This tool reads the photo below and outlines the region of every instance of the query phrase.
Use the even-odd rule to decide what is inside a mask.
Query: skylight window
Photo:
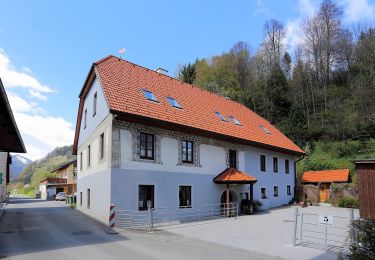
[[[272,134],[271,131],[270,131],[265,127],[262,125],[258,126],[267,134],[271,135]]]
[[[168,101],[173,107],[182,109],[182,108],[178,102],[174,99],[170,97],[166,97]]]
[[[142,91],[145,97],[146,98],[151,101],[158,102],[158,101],[155,96],[152,92],[144,89],[142,89]]]
[[[215,112],[215,113],[219,119],[220,119],[225,122],[229,122],[228,121],[220,112]]]
[[[233,116],[229,116],[229,117],[233,122],[234,123],[239,126],[241,126],[241,123]]]

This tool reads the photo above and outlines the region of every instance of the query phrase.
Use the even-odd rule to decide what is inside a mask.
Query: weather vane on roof
[[[119,55],[120,53],[119,58],[120,60],[121,58],[121,57],[125,52],[125,48],[121,48],[119,51]]]

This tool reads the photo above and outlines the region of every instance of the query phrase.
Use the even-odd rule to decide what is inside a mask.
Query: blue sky
[[[155,70],[159,66],[169,70],[169,75],[175,75],[177,65],[193,61],[197,58],[207,57],[227,51],[236,41],[247,41],[253,49],[258,48],[263,36],[262,29],[265,21],[273,18],[282,22],[286,26],[288,48],[293,49],[300,39],[300,26],[305,16],[312,14],[321,1],[307,0],[279,0],[217,1],[146,1],[21,1],[14,0],[1,2],[0,31],[0,76],[4,84],[28,152],[27,156],[33,159],[39,158],[57,146],[72,144],[78,104],[78,95],[92,62],[111,54],[117,55],[120,48],[127,48],[123,58]],[[373,25],[375,17],[375,0],[338,0],[344,9],[344,22],[347,26],[364,20]]]

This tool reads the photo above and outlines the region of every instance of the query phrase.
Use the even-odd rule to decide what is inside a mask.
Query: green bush
[[[358,199],[355,198],[351,196],[343,196],[338,202],[338,207],[347,208],[358,208],[359,206],[359,204]]]
[[[349,248],[350,252],[350,259],[358,260],[363,259],[375,259],[375,219],[368,220],[356,220],[352,222],[350,230],[351,239]]]
[[[76,208],[76,203],[72,203],[71,205],[70,203],[70,207],[74,209]]]

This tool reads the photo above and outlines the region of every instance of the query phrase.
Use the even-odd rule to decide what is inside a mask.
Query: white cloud
[[[367,19],[374,20],[375,18],[375,5],[371,5],[368,1],[369,0],[341,0],[342,3],[344,7],[344,21],[349,23],[354,22],[359,22]]]
[[[267,15],[267,16],[271,14],[270,10],[266,7],[264,0],[256,0],[256,7],[254,11],[253,10],[253,15]]]
[[[298,10],[301,15],[311,16],[314,15],[314,14],[316,10],[316,6],[312,5],[314,4],[309,0],[299,0],[298,5]]]
[[[41,158],[46,154],[44,153],[43,153],[42,149],[40,149],[32,145],[27,145],[27,154],[20,154],[21,156],[25,156],[25,157],[30,159],[30,160],[34,161]]]
[[[22,135],[26,135],[48,146],[52,149],[58,146],[71,145],[73,142],[74,132],[72,124],[64,119],[60,117],[45,116],[35,115],[31,115],[24,113],[15,113],[15,118]]]
[[[45,101],[49,98],[47,96],[43,95],[39,92],[35,91],[31,89],[29,91],[30,96],[37,99],[41,101]]]
[[[297,5],[297,9],[299,16],[288,20],[285,26],[286,36],[284,42],[287,46],[290,53],[293,54],[293,51],[296,50],[297,46],[303,44],[303,24],[306,18],[313,16],[317,9],[317,3],[310,0],[299,0]]]
[[[22,112],[32,112],[33,110],[33,109],[32,105],[27,102],[27,101],[20,97],[16,94],[11,92],[7,92],[7,96],[9,100],[11,107],[13,113]]]
[[[41,84],[36,78],[27,73],[19,71],[14,68],[5,52],[0,48],[0,76],[2,79],[4,85],[9,88],[22,88],[31,89],[38,92],[44,93],[48,93],[55,92],[49,86]]]
[[[25,156],[33,160],[39,159],[58,146],[72,145],[74,135],[74,130],[72,124],[61,117],[48,115],[38,102],[47,100],[49,93],[55,92],[49,87],[39,82],[36,78],[31,75],[31,69],[24,67],[19,70],[15,69],[11,64],[10,60],[3,50],[0,48],[0,76],[4,84],[12,110],[26,148],[27,152]],[[27,92],[24,91],[26,88]],[[48,104],[48,102],[43,104]]]

